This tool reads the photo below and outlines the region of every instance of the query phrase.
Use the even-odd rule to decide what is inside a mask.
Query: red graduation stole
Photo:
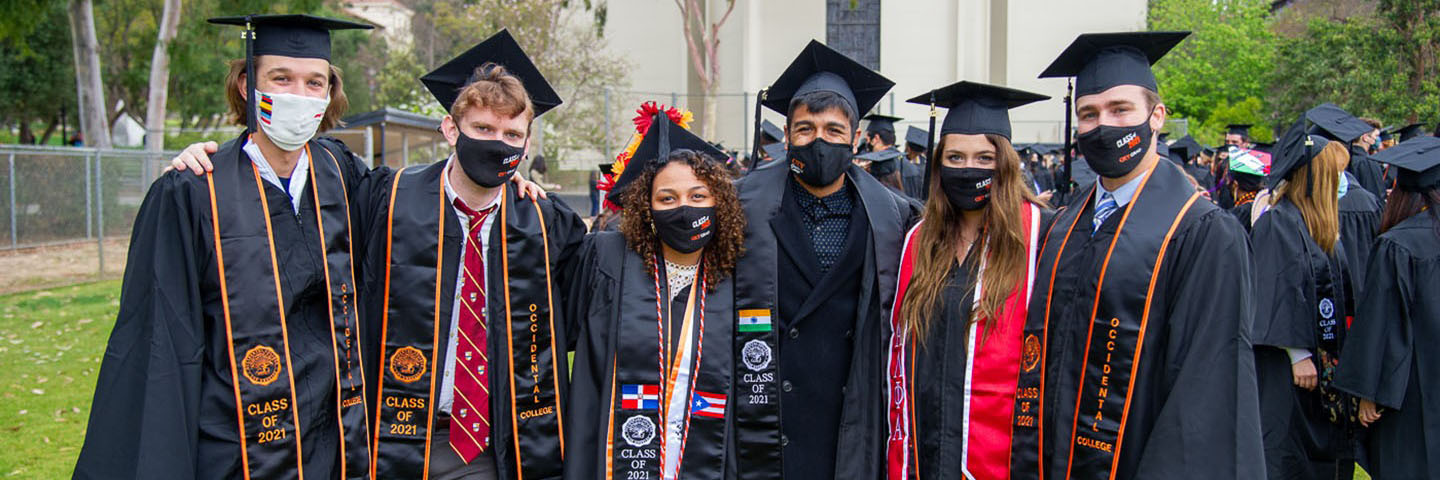
[[[1028,360],[1030,345],[1022,345],[1022,335],[1031,288],[1035,277],[1035,259],[1040,238],[1040,212],[1037,206],[1027,203],[1022,210],[1021,220],[1026,227],[1027,273],[1024,281],[1014,286],[1001,314],[985,333],[980,330],[978,322],[969,326],[967,336],[966,388],[964,394],[964,413],[965,435],[961,453],[963,473],[970,478],[1008,479],[1010,467],[1011,429],[1015,406],[1016,388],[1022,360]],[[916,442],[913,393],[913,353],[915,345],[900,315],[904,297],[914,270],[914,258],[920,222],[907,234],[899,271],[897,291],[891,318],[892,332],[888,368],[889,378],[889,441],[887,445],[887,478],[891,480],[907,480],[913,470],[918,477],[918,446]],[[975,299],[977,303],[985,287],[977,278]]]

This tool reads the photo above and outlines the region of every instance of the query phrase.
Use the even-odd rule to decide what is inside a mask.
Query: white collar
[[[301,154],[291,174],[288,188],[281,182],[277,173],[266,159],[257,144],[247,138],[242,149],[256,166],[262,178],[283,190],[287,190],[291,200],[293,211],[298,213],[302,199],[302,194],[308,178],[309,163],[308,148],[301,150]]]

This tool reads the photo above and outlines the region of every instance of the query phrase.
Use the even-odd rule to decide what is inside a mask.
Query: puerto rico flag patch
[[[739,320],[737,328],[739,332],[767,332],[771,330],[771,317],[769,309],[741,309],[738,314]]]
[[[627,384],[622,386],[622,393],[621,408],[630,410],[651,409],[659,409],[659,386],[651,384],[647,385],[643,384]]]
[[[692,415],[714,418],[724,418],[725,414],[726,396],[722,394],[716,394],[696,390],[693,397],[692,408]]]

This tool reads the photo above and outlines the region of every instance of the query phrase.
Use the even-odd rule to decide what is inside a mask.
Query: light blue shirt
[[[1099,177],[1096,181],[1097,193],[1093,201],[1093,207],[1098,208],[1103,194],[1109,193],[1116,202],[1118,208],[1124,208],[1133,198],[1140,185],[1148,174],[1138,176],[1121,186],[1114,191],[1110,191],[1105,188]]]

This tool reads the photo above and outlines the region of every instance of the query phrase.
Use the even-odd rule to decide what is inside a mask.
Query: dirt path
[[[0,294],[44,288],[100,279],[118,278],[123,274],[128,246],[128,238],[109,238],[105,242],[103,275],[99,267],[100,257],[97,242],[93,241],[52,246],[25,248],[14,251],[0,251]]]

